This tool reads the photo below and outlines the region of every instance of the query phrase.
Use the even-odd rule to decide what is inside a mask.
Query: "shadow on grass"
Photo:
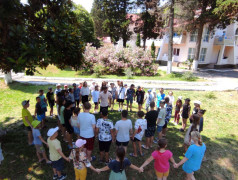
[[[0,138],[5,159],[2,164],[0,170],[0,179],[5,178],[21,180],[26,179],[51,179],[53,174],[51,167],[45,164],[39,164],[35,152],[35,146],[28,146],[27,141],[27,132],[20,120],[19,122],[14,123],[7,127],[8,130],[6,135]],[[235,136],[220,138],[213,140],[208,137],[203,136],[203,140],[207,147],[207,151],[201,169],[195,173],[196,180],[209,180],[222,179],[233,180],[237,177],[238,151],[238,142],[235,138]],[[169,130],[167,133],[168,145],[168,149],[172,151],[176,162],[180,161],[179,156],[183,156],[183,138],[185,133],[179,132],[178,127],[173,125],[170,122],[169,126]],[[156,179],[153,166],[153,163],[152,163],[146,167],[144,173],[140,174],[134,170],[128,169],[125,171],[129,180],[151,180]],[[152,149],[147,151],[143,150],[146,156],[142,157],[134,158],[127,156],[133,164],[140,166],[151,154],[156,148],[156,144],[154,144]],[[180,180],[184,179],[184,174],[181,168],[175,169],[171,167],[169,178],[169,180]],[[109,172],[104,172],[98,175],[89,169],[87,179],[92,180],[97,180],[108,179],[109,175]],[[46,134],[48,129],[56,126],[58,120],[49,118],[46,129],[41,130],[42,137],[46,140],[47,138]],[[72,163],[65,163],[65,171],[68,175],[68,179],[74,179],[74,172]],[[63,151],[66,156],[70,155],[70,151],[67,147],[67,144],[62,140],[62,136],[60,134],[58,137],[61,143]],[[114,112],[110,112],[109,117],[114,123],[120,119],[120,112],[112,111]],[[99,159],[98,141],[96,139],[93,154]],[[116,145],[112,144],[110,152],[110,157],[115,158],[115,153]],[[134,122],[137,116],[135,112],[129,113],[129,118]],[[91,164],[98,168],[104,167],[104,165],[96,161]],[[131,141],[128,147],[128,154],[133,151]],[[11,119],[11,117],[7,117],[2,123],[3,125]],[[96,119],[98,119],[100,115],[96,115]],[[47,154],[49,150],[45,147]],[[144,138],[142,143],[146,142]]]

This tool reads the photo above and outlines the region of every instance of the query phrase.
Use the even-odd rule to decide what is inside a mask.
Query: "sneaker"
[[[66,174],[62,174],[61,177],[58,177],[58,180],[62,180],[66,179],[67,175]]]
[[[153,139],[153,143],[158,144],[158,141],[154,140]]]
[[[46,164],[52,164],[52,162],[51,161],[47,161]]]
[[[184,132],[184,128],[183,130],[181,127],[180,132]]]
[[[57,180],[58,179],[58,175],[57,174],[53,176],[53,180]]]

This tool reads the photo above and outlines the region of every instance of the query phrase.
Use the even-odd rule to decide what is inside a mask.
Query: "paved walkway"
[[[124,84],[135,84],[135,86],[142,86],[145,88],[154,88],[158,89],[162,87],[168,90],[176,90],[199,91],[219,91],[238,90],[238,69],[226,69],[224,70],[202,70],[194,73],[197,76],[205,79],[206,81],[202,82],[198,82],[176,81],[171,81],[149,80],[132,80],[134,79],[126,80],[123,79]],[[70,85],[81,82],[86,81],[89,83],[95,81],[100,85],[102,81],[115,82],[120,79],[104,79],[82,78],[72,78],[50,77],[26,76],[22,73],[12,75],[14,81],[21,83],[27,84],[44,85],[55,85],[58,83]],[[173,67],[173,72],[182,72],[186,71],[186,70]],[[164,71],[167,67],[159,67]],[[3,74],[0,74],[0,77],[3,77]]]

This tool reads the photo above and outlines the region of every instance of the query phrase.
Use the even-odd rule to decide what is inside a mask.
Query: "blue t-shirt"
[[[80,88],[78,88],[74,89],[74,93],[73,91],[74,95],[74,98],[75,100],[79,100],[80,92]]]
[[[116,173],[122,172],[120,170],[120,162],[116,160],[113,160],[109,162],[108,167],[113,171]],[[127,167],[131,165],[131,163],[126,157],[123,162],[122,170],[123,170]]]
[[[183,168],[184,171],[188,173],[191,173],[191,171],[193,172],[199,170],[206,150],[206,147],[204,143],[203,142],[202,146],[198,146],[194,144],[190,146],[185,154],[185,157],[189,159],[184,163]]]
[[[161,107],[160,106],[160,101],[163,100],[164,100],[165,96],[165,94],[158,94],[157,97],[157,108]]]
[[[34,140],[33,141],[34,144],[37,145],[42,145],[42,141],[40,140],[39,136],[41,136],[40,131],[41,130],[33,128],[32,132]]]
[[[42,95],[40,96],[39,96],[41,100],[41,106],[42,108],[46,108],[47,106],[46,102],[44,101],[45,97],[46,96]]]

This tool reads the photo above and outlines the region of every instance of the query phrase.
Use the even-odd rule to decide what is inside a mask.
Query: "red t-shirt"
[[[164,173],[168,171],[170,167],[169,160],[173,155],[171,151],[167,150],[166,151],[162,153],[157,150],[153,152],[152,155],[154,159],[155,160],[154,165],[155,170],[161,173]]]

